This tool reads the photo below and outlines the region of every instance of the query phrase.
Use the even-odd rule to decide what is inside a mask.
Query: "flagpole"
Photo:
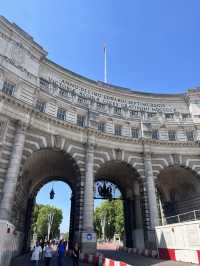
[[[107,83],[107,49],[105,44],[104,47],[104,82]]]

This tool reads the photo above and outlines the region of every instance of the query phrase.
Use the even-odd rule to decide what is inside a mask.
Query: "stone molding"
[[[120,136],[116,136],[108,133],[104,133],[100,132],[95,129],[91,128],[83,128],[69,122],[60,120],[46,113],[42,113],[38,111],[33,107],[22,101],[11,96],[9,96],[1,92],[0,93],[0,97],[9,103],[11,103],[18,107],[22,108],[30,112],[31,112],[32,116],[36,118],[38,117],[42,119],[55,125],[61,125],[61,126],[66,128],[70,128],[74,130],[84,132],[84,133],[88,132],[93,134],[98,137],[109,140],[126,143],[141,144],[139,145],[145,144],[149,144],[157,146],[163,145],[161,146],[178,147],[194,147],[199,146],[199,142],[197,141],[176,141],[158,140],[154,140],[141,138],[137,139],[133,139],[130,137]]]

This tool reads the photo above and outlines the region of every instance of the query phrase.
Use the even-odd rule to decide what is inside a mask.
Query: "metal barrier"
[[[175,216],[166,217],[162,219],[160,223],[161,225],[165,225],[169,224],[185,222],[192,221],[200,220],[200,210],[195,210],[188,212],[175,215]]]

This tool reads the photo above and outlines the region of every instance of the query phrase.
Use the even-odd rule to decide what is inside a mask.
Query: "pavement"
[[[152,258],[141,256],[120,251],[112,250],[98,250],[102,253],[108,258],[109,258],[126,262],[128,264],[134,266],[192,266],[190,265],[194,266],[198,264],[185,263],[183,262],[178,262],[167,260],[154,259]]]
[[[16,258],[11,262],[11,266],[32,266],[30,260],[30,255],[22,255],[24,256],[20,256]],[[67,256],[67,257],[64,258],[63,266],[72,266],[73,264],[71,258]],[[51,260],[50,266],[57,266],[57,258],[56,257],[52,258],[52,262]],[[38,266],[45,266],[44,261],[40,261],[40,262]],[[84,263],[79,263],[79,266],[84,266],[89,265]]]
[[[138,255],[132,254],[125,252],[121,251],[100,249],[99,252],[103,254],[108,258],[114,259],[115,260],[119,260],[125,262],[130,265],[135,266],[190,266],[194,266],[198,264],[195,264],[180,262],[175,262],[175,261],[155,259]],[[30,257],[30,255],[24,255],[16,258],[12,261],[11,266],[31,266]],[[63,265],[65,266],[65,265],[69,266],[73,265],[70,257],[65,257]],[[57,266],[57,259],[58,258],[54,257],[51,262],[50,266]],[[79,266],[84,266],[89,265],[84,263],[79,263]],[[39,266],[44,266],[44,262],[42,261],[41,260]]]

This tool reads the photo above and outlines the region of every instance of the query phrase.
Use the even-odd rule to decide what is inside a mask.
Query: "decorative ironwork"
[[[107,199],[111,201],[111,200],[115,199],[119,199],[121,196],[121,193],[117,193],[120,194],[120,196],[116,197],[115,192],[117,188],[117,186],[110,182],[103,180],[102,181],[98,181],[96,184],[95,199]]]
[[[53,189],[53,186],[49,194],[50,196],[51,201],[53,198],[54,200],[55,193]]]

